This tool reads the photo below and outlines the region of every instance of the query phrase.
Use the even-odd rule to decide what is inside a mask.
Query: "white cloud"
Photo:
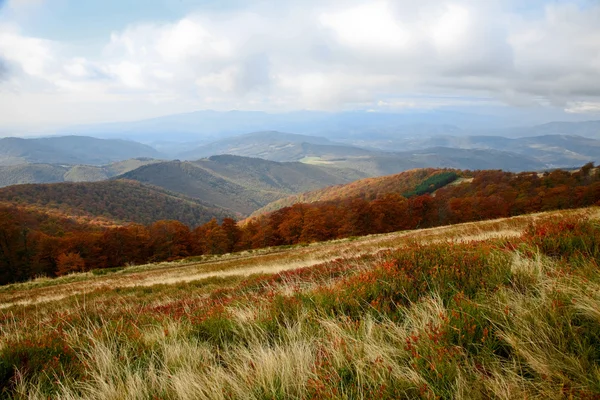
[[[571,102],[565,109],[566,113],[581,114],[600,114],[600,102]]]
[[[374,49],[386,51],[391,51],[404,48],[410,42],[410,34],[394,17],[387,2],[378,1],[366,3],[350,9],[334,13],[325,13],[320,16],[320,23],[332,29],[344,45],[361,49]]]
[[[459,47],[462,42],[468,40],[467,36],[471,17],[469,11],[466,7],[455,5],[448,5],[445,9],[440,17],[431,25],[430,30],[432,38],[436,48],[443,52],[449,49]]]
[[[54,52],[55,44],[47,40],[22,36],[15,28],[4,28],[0,26],[0,53],[4,59],[17,65],[27,74],[38,77],[42,77],[49,72],[49,67],[54,61]]]
[[[145,87],[144,80],[142,73],[142,66],[128,61],[124,61],[117,64],[113,64],[109,66],[109,71],[117,77],[125,87],[132,88],[136,88],[141,89]]]
[[[0,58],[3,62],[4,80],[0,89],[0,104],[8,104],[17,95],[39,107],[34,116],[41,122],[47,120],[69,122],[74,114],[79,118],[131,119],[135,116],[150,115],[160,106],[163,110],[186,111],[203,108],[284,110],[305,108],[330,110],[348,108],[381,109],[426,108],[463,104],[461,97],[489,99],[513,106],[557,105],[572,113],[600,112],[596,106],[600,101],[600,5],[584,6],[550,3],[541,14],[515,15],[509,7],[512,1],[436,0],[381,0],[323,1],[308,0],[300,2],[291,1],[267,9],[264,5],[250,6],[242,11],[192,13],[176,21],[158,22],[135,22],[121,30],[107,34],[104,48],[83,56],[67,44],[25,35],[13,26],[0,26]],[[421,93],[442,97],[443,101],[415,101],[411,95]],[[4,118],[18,124],[21,115],[15,114]],[[94,106],[115,111],[111,113],[96,112]],[[69,112],[57,112],[61,104],[70,107]],[[54,102],[50,107],[41,106],[44,101]]]

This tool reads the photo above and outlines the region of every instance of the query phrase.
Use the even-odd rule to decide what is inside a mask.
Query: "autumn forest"
[[[377,186],[379,180],[371,180],[359,190],[352,191],[352,196],[308,203],[300,203],[238,222],[229,217],[215,219],[198,226],[189,226],[176,220],[162,220],[148,224],[128,224],[109,226],[87,223],[24,206],[5,203],[0,204],[0,284],[22,281],[39,276],[61,276],[72,272],[119,268],[129,265],[178,259],[193,256],[217,254],[275,246],[303,244],[334,239],[484,220],[552,210],[576,208],[600,204],[600,171],[590,163],[575,172],[562,170],[542,173],[511,173],[499,171],[470,171],[436,170],[413,185],[412,189],[400,193],[395,189]],[[416,170],[398,174],[406,179],[420,172]]]

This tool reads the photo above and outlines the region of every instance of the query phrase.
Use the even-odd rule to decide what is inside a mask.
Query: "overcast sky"
[[[600,1],[482,0],[276,0],[272,1],[214,0],[0,0],[0,128],[54,126],[104,121],[132,120],[200,109],[285,111],[302,109],[400,111],[488,105],[538,110],[544,108],[600,120]]]

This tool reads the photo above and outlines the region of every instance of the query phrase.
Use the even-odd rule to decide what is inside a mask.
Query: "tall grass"
[[[462,243],[412,243],[405,247],[326,262],[312,267],[253,277],[169,287],[96,293],[83,304],[81,298],[70,299],[54,309],[25,307],[1,314],[2,346],[0,350],[0,381],[4,397],[22,399],[159,399],[294,399],[503,398],[600,398],[600,280],[599,259],[600,227],[597,222],[568,218],[533,222],[521,237]]]

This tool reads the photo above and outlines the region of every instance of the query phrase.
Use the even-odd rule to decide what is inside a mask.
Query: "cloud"
[[[22,35],[13,27],[3,28],[0,24],[0,54],[5,61],[11,63],[16,66],[28,76],[42,78],[46,77],[49,72],[50,67],[55,61],[55,44],[50,41],[38,38],[27,37]]]
[[[82,56],[68,44],[26,35],[14,27],[0,27],[0,54],[11,67],[10,86],[23,98],[30,96],[43,103],[42,93],[53,94],[53,121],[74,112],[57,112],[60,103],[86,109],[77,115],[82,118],[94,118],[99,114],[88,111],[100,106],[115,110],[114,119],[150,115],[157,109],[187,111],[200,108],[286,110],[305,108],[335,110],[351,108],[373,109],[432,108],[466,103],[462,98],[502,103],[512,107],[557,106],[571,113],[595,113],[600,100],[600,5],[596,3],[585,5],[553,1],[523,14],[520,1],[424,0],[417,2],[406,0],[325,0],[294,0],[274,5],[260,2],[237,9],[190,12],[179,20],[159,22],[134,22],[120,30],[106,33],[104,46]],[[422,99],[443,98],[440,102]],[[5,95],[4,104],[12,100]]]
[[[12,8],[29,7],[33,6],[37,6],[45,2],[45,0],[0,0],[0,7],[3,5],[7,5]]]
[[[565,109],[566,113],[579,114],[600,114],[600,102],[573,102],[568,105]]]
[[[8,79],[9,73],[9,71],[7,63],[4,59],[0,57],[0,82],[1,82]]]

